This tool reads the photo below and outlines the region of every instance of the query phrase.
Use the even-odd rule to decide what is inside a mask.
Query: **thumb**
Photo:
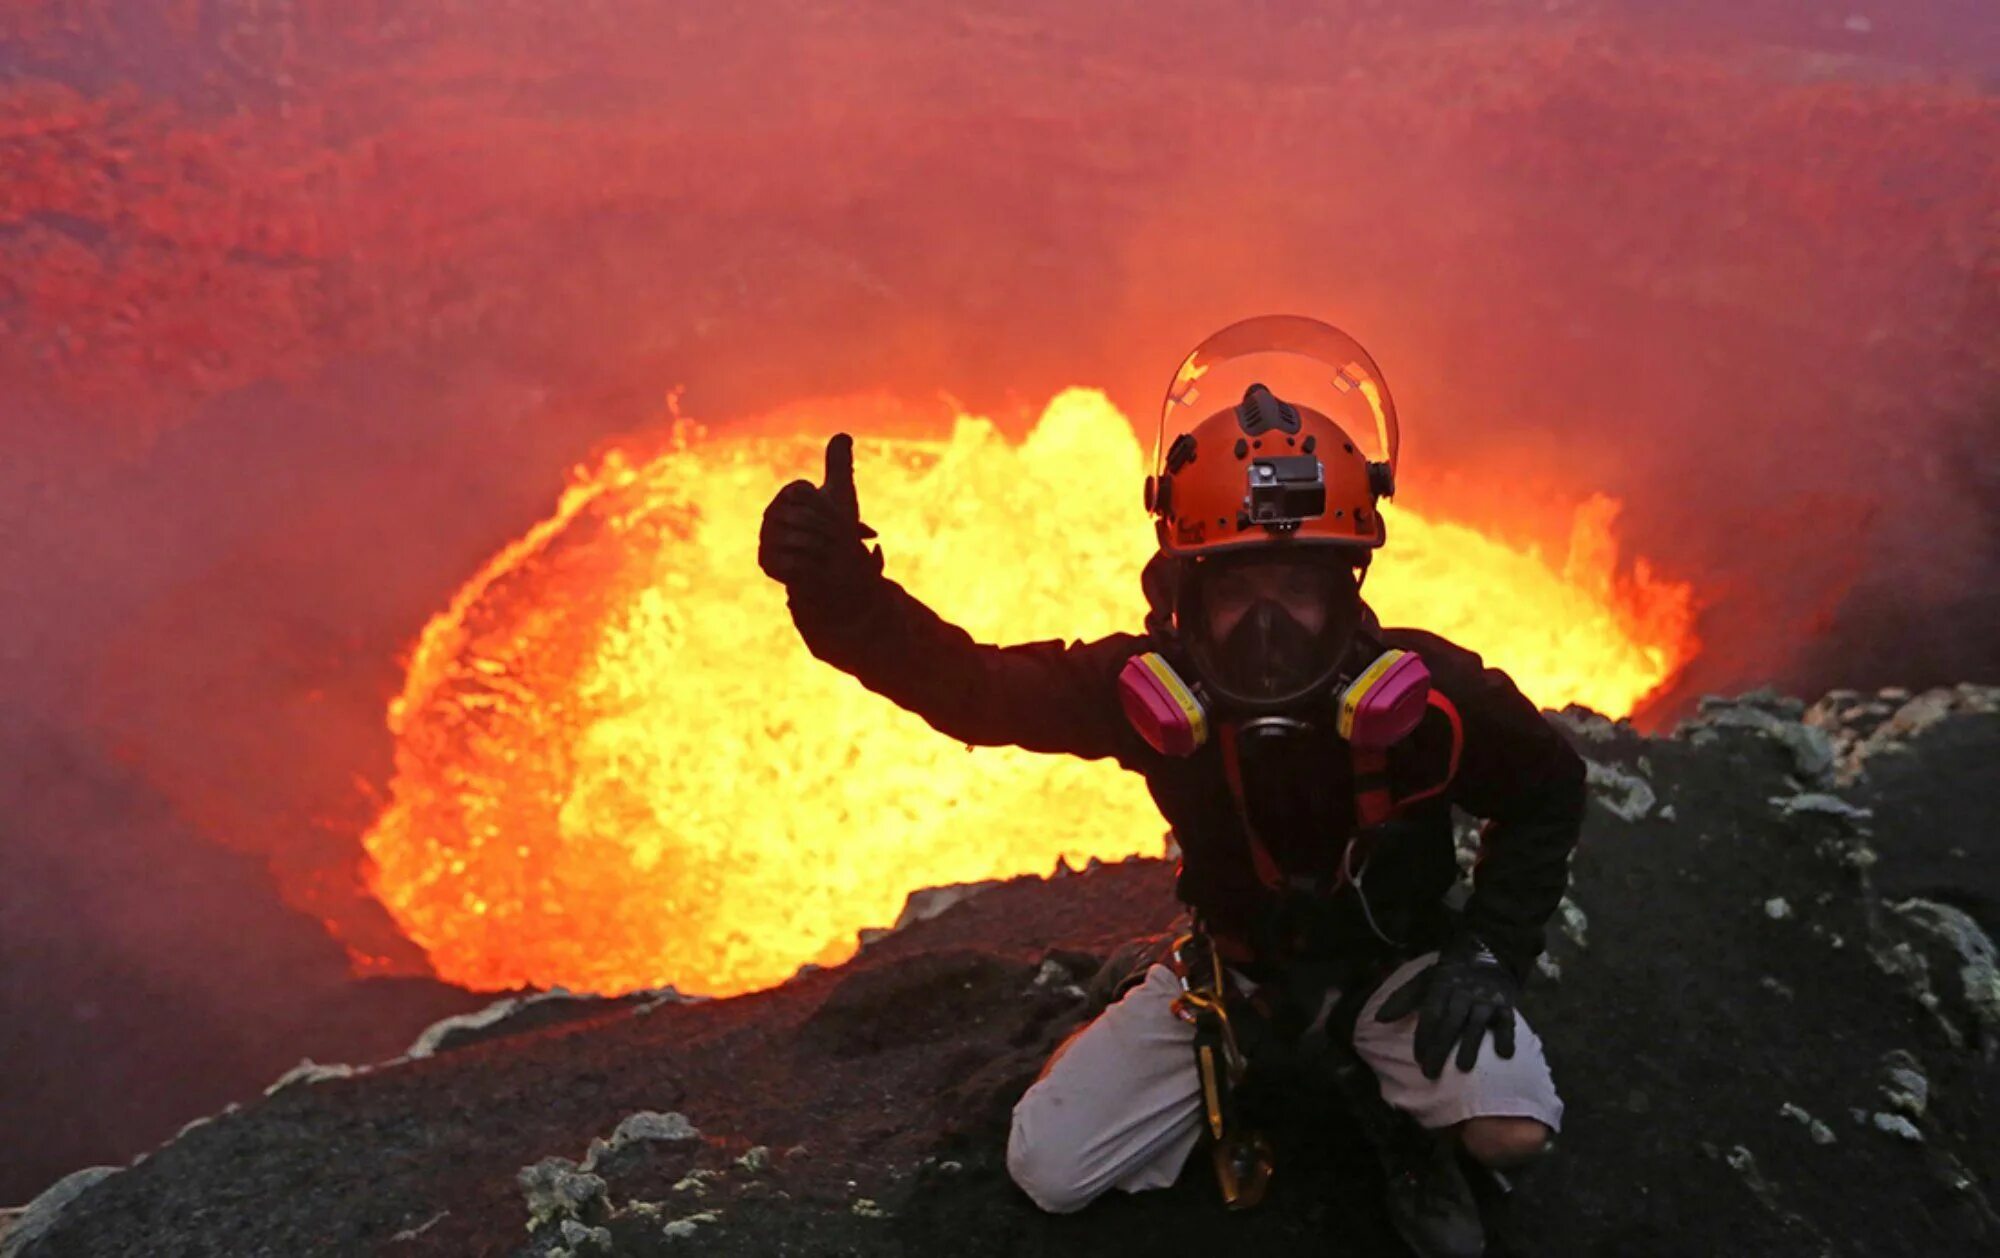
[[[825,471],[822,491],[843,519],[854,521],[859,519],[858,503],[853,471],[853,442],[850,434],[838,433],[829,440],[825,452]]]

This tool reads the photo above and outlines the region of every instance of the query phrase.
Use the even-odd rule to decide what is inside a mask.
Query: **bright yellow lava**
[[[617,453],[575,478],[552,516],[492,559],[424,629],[389,721],[398,743],[391,802],[365,837],[373,890],[446,979],[480,989],[554,985],[611,993],[672,983],[686,993],[730,994],[778,983],[807,961],[830,965],[853,953],[856,929],[894,921],[909,890],[1162,851],[1163,824],[1138,778],[1108,765],[1005,749],[965,749],[809,655],[792,629],[781,591],[755,567],[762,507],[785,480],[819,478],[826,423],[794,436],[706,436],[687,426],[670,451],[643,463]],[[982,419],[961,416],[946,439],[870,438],[859,415],[855,470],[864,517],[881,532],[890,575],[983,642],[1092,637],[1140,625],[1139,572],[1153,545],[1137,489],[1149,468],[1130,424],[1101,393],[1074,389],[1056,397],[1026,440],[1014,445]],[[1395,511],[1366,592],[1386,623],[1423,626],[1480,651],[1546,707],[1575,702],[1623,715],[1691,652],[1687,587],[1615,575],[1611,501],[1597,498],[1579,511],[1570,558],[1561,569],[1460,527]]]

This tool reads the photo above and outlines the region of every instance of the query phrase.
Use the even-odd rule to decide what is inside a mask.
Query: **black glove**
[[[759,568],[789,589],[815,593],[845,590],[878,576],[884,568],[879,545],[871,550],[863,544],[878,534],[860,521],[853,472],[852,438],[843,432],[832,437],[826,446],[824,484],[818,487],[799,479],[782,487],[763,515],[758,552]]]
[[[1378,1022],[1395,1022],[1418,1010],[1419,1018],[1414,1044],[1417,1061],[1427,1078],[1439,1078],[1455,1044],[1460,1071],[1471,1071],[1487,1031],[1492,1030],[1497,1055],[1511,1059],[1515,1045],[1515,1010],[1520,986],[1512,974],[1475,935],[1462,930],[1446,942],[1436,962],[1417,974],[1385,1000],[1374,1016]]]

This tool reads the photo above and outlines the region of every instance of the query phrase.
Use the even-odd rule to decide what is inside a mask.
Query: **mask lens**
[[[1304,697],[1330,680],[1339,667],[1360,617],[1358,591],[1352,571],[1340,562],[1301,556],[1278,560],[1259,556],[1247,559],[1220,558],[1205,566],[1196,583],[1198,608],[1191,638],[1196,665],[1222,695],[1253,704],[1272,705]]]

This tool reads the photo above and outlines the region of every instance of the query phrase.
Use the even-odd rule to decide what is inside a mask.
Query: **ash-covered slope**
[[[1094,1011],[1117,944],[1173,921],[1169,867],[1137,861],[1073,876],[989,886],[871,945],[853,963],[738,1000],[567,1005],[570,1020],[516,1031],[494,1026],[436,1055],[287,1088],[189,1132],[135,1167],[93,1183],[63,1212],[0,1244],[28,1255],[394,1253],[1082,1255],[1229,1252],[1394,1254],[1367,1165],[1334,1119],[1307,1111],[1281,1141],[1274,1200],[1250,1215],[1225,1214],[1200,1158],[1174,1190],[1108,1199],[1073,1217],[1042,1216],[1008,1183],[1001,1160],[1008,1109],[1058,1038]],[[1672,739],[1645,739],[1582,712],[1564,718],[1591,763],[1596,797],[1545,976],[1527,997],[1569,1108],[1560,1151],[1522,1181],[1499,1220],[1499,1251],[1535,1254],[1970,1254],[2000,1250],[2000,1151],[1989,1122],[2000,1102],[2000,992],[1991,943],[2000,896],[1999,691],[1964,688],[1913,697],[1832,695],[1807,713],[1779,698],[1712,702]]]

